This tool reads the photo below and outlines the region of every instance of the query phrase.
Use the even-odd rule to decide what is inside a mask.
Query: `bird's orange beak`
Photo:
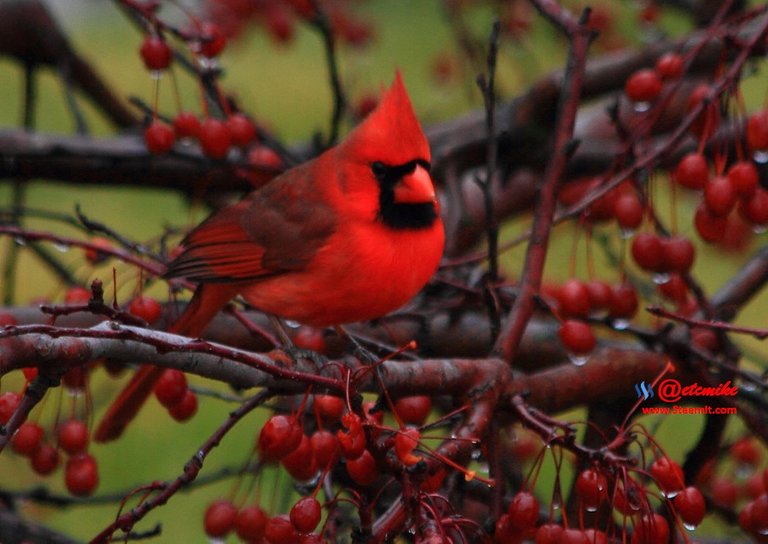
[[[434,202],[436,198],[434,186],[431,178],[427,170],[422,165],[416,165],[414,171],[402,177],[394,186],[394,199],[395,203],[412,204],[427,203]]]

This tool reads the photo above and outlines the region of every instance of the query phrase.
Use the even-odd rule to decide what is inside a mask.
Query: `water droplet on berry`
[[[629,239],[633,237],[636,231],[636,229],[627,229],[621,228],[620,231],[620,235],[623,240],[625,240]]]
[[[572,353],[568,353],[568,356],[572,364],[579,366],[584,366],[589,359],[589,355],[577,355]]]
[[[671,277],[669,273],[655,273],[652,277],[653,282],[657,285],[663,285],[669,282]]]
[[[637,113],[643,113],[649,110],[651,106],[651,103],[646,101],[639,101],[633,103],[633,110]]]
[[[154,81],[158,81],[161,80],[165,72],[165,70],[150,70],[149,73],[150,78]]]
[[[285,320],[285,322],[286,326],[292,329],[296,329],[300,327],[301,325],[297,321],[289,320]]]
[[[686,523],[684,522],[683,524],[684,528],[688,531],[694,531],[697,527],[697,525]]]
[[[768,151],[760,150],[756,150],[753,154],[753,160],[758,163],[763,164],[768,162]]]
[[[590,505],[592,506],[588,506],[584,509],[588,512],[592,513],[597,511],[598,510],[598,506],[594,506]]]
[[[752,231],[756,234],[762,234],[768,231],[768,225],[753,225],[752,227]]]
[[[621,331],[619,330],[624,330],[628,328],[630,324],[628,320],[624,319],[616,319],[612,322],[614,329]]]

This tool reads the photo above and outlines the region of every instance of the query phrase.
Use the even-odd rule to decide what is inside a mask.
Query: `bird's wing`
[[[182,243],[183,251],[168,267],[165,277],[183,277],[195,282],[231,282],[252,281],[283,273],[303,269],[336,229],[335,215],[330,205],[324,202],[313,175],[313,164],[309,163],[288,171],[236,204],[217,211],[187,235]]]

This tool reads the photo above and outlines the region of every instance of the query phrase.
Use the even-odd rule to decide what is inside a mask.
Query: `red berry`
[[[643,516],[636,525],[631,541],[632,544],[659,544],[669,542],[669,535],[670,533],[669,526],[665,518],[659,514],[652,514]]]
[[[703,189],[709,178],[709,169],[706,158],[702,155],[698,153],[689,153],[680,160],[673,173],[673,178],[678,184],[691,189]]]
[[[33,470],[38,474],[43,475],[51,474],[58,466],[60,458],[58,450],[49,444],[46,443],[41,445],[32,455],[30,459]]]
[[[97,463],[94,457],[86,453],[80,453],[69,458],[65,467],[65,484],[69,492],[76,496],[82,497],[91,495],[97,487],[99,482]]]
[[[678,235],[662,239],[662,249],[664,265],[665,270],[681,273],[687,272],[691,267],[695,259],[695,248],[692,242],[688,238]]]
[[[70,368],[62,377],[62,385],[73,391],[83,391],[86,386],[89,373],[89,368],[85,365],[81,365]]]
[[[212,118],[208,118],[201,124],[199,135],[199,139],[202,150],[205,155],[213,159],[222,159],[227,156],[231,143],[231,137],[228,128],[222,121]]]
[[[588,544],[609,544],[609,540],[607,534],[603,531],[592,529],[585,529],[584,531]]]
[[[705,501],[701,492],[695,487],[687,487],[680,492],[674,499],[674,506],[686,526],[691,527],[697,527],[701,522],[706,512]]]
[[[609,309],[610,316],[615,319],[627,319],[631,318],[636,314],[639,304],[637,292],[632,284],[625,282],[613,286]]]
[[[583,530],[573,528],[564,529],[557,544],[589,544],[587,538]]]
[[[9,391],[0,395],[0,424],[6,425],[9,420],[15,411],[20,401],[20,396],[14,392]]]
[[[706,242],[713,243],[722,240],[725,234],[727,223],[726,217],[712,215],[708,210],[706,206],[702,203],[697,208],[694,217],[694,225],[701,238]]]
[[[112,244],[110,240],[104,237],[94,236],[89,240],[89,244],[93,247],[87,247],[84,251],[86,260],[93,265],[99,264],[105,261],[109,256],[109,254],[99,249],[108,250],[112,250]]]
[[[620,227],[625,230],[636,230],[642,223],[645,210],[638,196],[634,192],[621,194],[615,201],[613,212]]]
[[[254,125],[248,117],[240,113],[236,113],[228,117],[226,121],[226,125],[230,135],[232,144],[240,147],[244,147],[250,144],[256,137],[256,129]]]
[[[508,509],[509,521],[510,525],[519,531],[526,531],[534,528],[539,518],[539,505],[537,500],[530,492],[524,491],[520,491],[513,497]]]
[[[367,486],[375,482],[378,477],[378,472],[375,459],[367,449],[355,459],[347,459],[346,466],[347,472],[351,479],[359,485],[363,486]]]
[[[41,426],[33,422],[26,422],[21,424],[11,440],[13,451],[21,455],[28,456],[32,456],[41,445],[44,437],[44,431]]]
[[[754,164],[749,161],[738,161],[731,165],[727,172],[727,176],[730,180],[734,191],[737,195],[743,198],[752,196],[755,192],[758,186],[759,180],[759,174]]]
[[[554,523],[546,523],[548,524],[543,524],[536,530],[535,544],[559,544],[561,536],[564,530],[562,526]]]
[[[417,395],[413,396],[401,397],[394,403],[394,410],[400,419],[405,423],[420,426],[426,421],[432,406],[431,398],[426,395]]]
[[[596,510],[602,501],[607,498],[608,483],[606,477],[597,470],[592,467],[581,472],[577,477],[575,483],[575,492],[577,496],[586,509],[592,511]]]
[[[577,320],[566,320],[561,325],[558,332],[560,340],[566,349],[577,356],[586,355],[592,352],[596,344],[596,340],[590,326],[585,322]]]
[[[248,542],[259,542],[264,536],[269,517],[258,505],[254,504],[243,508],[237,513],[234,523],[234,527],[238,536],[242,540]]]
[[[732,444],[729,451],[731,456],[738,462],[744,465],[748,465],[754,467],[758,465],[761,459],[761,453],[754,439],[750,437],[743,437]]]
[[[763,150],[768,149],[768,110],[762,110],[752,114],[747,121],[746,130],[746,138],[749,148],[755,150]]]
[[[140,48],[140,54],[147,69],[155,71],[166,69],[171,64],[173,57],[172,51],[164,39],[155,35],[150,35],[145,38]]]
[[[226,44],[226,39],[219,26],[211,22],[203,22],[201,30],[200,51],[203,56],[210,58],[217,56],[224,48]]]
[[[763,484],[763,478],[761,472],[753,472],[743,485],[743,494],[752,499],[756,499],[761,495],[766,492],[766,490]]]
[[[157,120],[153,120],[149,126],[145,129],[144,134],[145,144],[149,152],[155,155],[162,155],[168,153],[173,147],[175,140],[175,135],[173,129],[162,121]]]
[[[710,494],[714,502],[718,505],[727,508],[731,508],[737,503],[739,492],[737,485],[731,478],[724,476],[715,476],[709,484],[710,490]]]
[[[183,400],[188,388],[185,374],[181,371],[174,369],[165,369],[155,386],[154,391],[159,402],[166,408],[170,408]]]
[[[418,443],[421,437],[421,433],[415,428],[408,428],[396,433],[394,443],[395,453],[400,462],[407,466],[412,466],[420,461],[423,457],[413,454],[413,450],[418,447]]]
[[[324,420],[331,421],[338,421],[344,410],[344,402],[340,397],[332,395],[325,395],[317,394],[314,396],[315,408],[317,412]]]
[[[753,501],[752,500],[751,515],[751,520],[754,533],[755,532],[762,535],[768,534],[768,494],[763,494]]]
[[[187,389],[181,401],[168,408],[169,413],[174,420],[180,422],[184,422],[189,420],[194,416],[197,411],[198,405],[197,395],[191,390]]]
[[[18,325],[18,321],[16,319],[12,314],[5,312],[0,312],[0,327],[14,326]]]
[[[315,432],[310,438],[312,449],[314,453],[317,464],[319,468],[325,468],[336,461],[340,454],[340,448],[339,443],[335,435],[327,430],[323,429]]]
[[[630,99],[636,102],[649,102],[655,99],[661,91],[662,85],[661,81],[655,71],[650,69],[640,69],[633,73],[626,82],[625,87],[625,92]]]
[[[71,455],[85,451],[87,448],[89,440],[89,433],[87,425],[82,421],[75,419],[70,419],[59,426],[58,433],[58,438],[59,446],[67,453]]]
[[[24,367],[26,368],[22,368],[22,372],[26,381],[26,382],[30,382],[36,378],[38,374],[38,369],[35,367]]]
[[[153,298],[144,295],[140,295],[132,300],[128,307],[128,311],[132,314],[142,319],[151,325],[158,320],[162,313],[163,307],[158,301]]]
[[[653,462],[649,468],[649,472],[659,487],[666,496],[672,495],[683,489],[684,485],[683,473],[681,468],[676,462],[671,460],[667,457],[660,457]]]
[[[173,118],[173,127],[176,137],[180,139],[185,138],[197,138],[199,135],[201,125],[197,116],[190,112],[180,112]]]
[[[290,416],[277,414],[270,417],[265,423],[260,432],[258,440],[258,448],[262,457],[266,461],[273,461],[278,460],[297,448],[301,443],[303,435],[304,436],[302,427],[299,423],[295,416]]]
[[[634,260],[641,268],[648,271],[657,272],[663,271],[665,268],[663,245],[660,237],[655,234],[649,233],[639,233],[634,238],[631,245],[631,252]]]
[[[294,450],[288,453],[281,458],[281,462],[291,476],[298,481],[306,481],[312,478],[317,471],[318,465],[312,447],[311,441],[306,435],[302,434],[300,443]]]
[[[755,529],[752,518],[752,509],[755,503],[751,502],[747,502],[743,507],[739,513],[738,518],[738,523],[741,528],[747,533],[754,533]]]
[[[296,346],[300,348],[315,351],[319,353],[326,353],[327,347],[324,334],[322,329],[310,326],[302,325],[296,331],[292,338]],[[340,411],[334,419],[338,419],[342,413]]]
[[[283,162],[279,155],[272,149],[264,145],[255,145],[250,151],[248,155],[248,163],[254,167],[278,170],[283,167]]]
[[[681,276],[676,273],[671,273],[668,281],[657,286],[660,293],[666,298],[678,304],[682,304],[687,300],[688,290],[687,285]]]
[[[65,303],[74,305],[77,304],[86,304],[90,301],[91,295],[91,290],[84,287],[75,286],[69,288],[65,294]]]
[[[768,191],[758,188],[753,195],[749,198],[740,202],[739,211],[743,218],[748,222],[754,225],[763,226],[768,224]]]
[[[681,76],[683,72],[684,66],[683,60],[681,56],[672,52],[663,54],[657,61],[655,67],[656,72],[662,80],[675,79]]]
[[[204,518],[204,527],[206,535],[212,538],[220,538],[226,536],[235,527],[235,523],[238,516],[237,508],[228,500],[218,500],[211,503],[206,510]]]
[[[737,200],[737,196],[729,177],[723,176],[717,176],[709,180],[704,189],[704,201],[708,210],[712,215],[719,216],[727,215],[733,208]]]
[[[568,317],[572,316],[583,317],[589,314],[590,306],[589,292],[585,283],[573,277],[560,286],[558,293],[559,308],[562,315]]]
[[[589,294],[589,298],[591,313],[608,309],[610,302],[611,292],[611,288],[609,284],[600,280],[591,280],[585,284]]]
[[[768,491],[768,468],[766,468],[763,472],[762,476],[763,480],[763,486],[767,493]]]
[[[300,538],[293,526],[287,514],[281,514],[269,519],[265,527],[264,539],[271,544],[299,544]]]
[[[290,511],[290,519],[293,526],[299,533],[310,533],[316,528],[320,521],[322,512],[321,504],[312,495],[301,499],[294,504]]]

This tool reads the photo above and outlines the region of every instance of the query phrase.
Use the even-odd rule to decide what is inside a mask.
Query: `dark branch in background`
[[[331,117],[330,128],[327,140],[321,143],[323,147],[331,147],[337,142],[344,113],[347,107],[347,99],[344,92],[339,72],[336,49],[336,42],[333,30],[327,15],[316,0],[311,0],[314,11],[314,17],[311,21],[311,25],[320,35],[323,45],[333,99],[333,109]]]
[[[59,70],[64,70],[67,75],[65,81],[82,91],[105,116],[117,127],[128,128],[138,126],[139,120],[110,89],[87,61],[73,48],[63,32],[43,3],[37,0],[11,0],[0,3],[0,53],[17,59],[24,65],[34,67],[44,66]]]
[[[78,544],[78,541],[73,540],[66,536],[41,525],[35,523],[13,510],[4,507],[0,509],[0,542],[7,544]]]
[[[485,213],[487,248],[489,259],[487,281],[485,286],[486,304],[490,317],[492,338],[497,338],[501,328],[501,320],[500,311],[494,293],[499,276],[498,253],[498,246],[499,226],[494,213],[494,179],[497,175],[497,159],[498,149],[494,126],[495,98],[495,77],[500,23],[495,20],[488,41],[487,68],[487,75],[480,74],[476,81],[482,93],[485,107],[487,131],[487,151],[485,171],[485,175],[482,179],[478,176],[475,180],[482,190]]]

